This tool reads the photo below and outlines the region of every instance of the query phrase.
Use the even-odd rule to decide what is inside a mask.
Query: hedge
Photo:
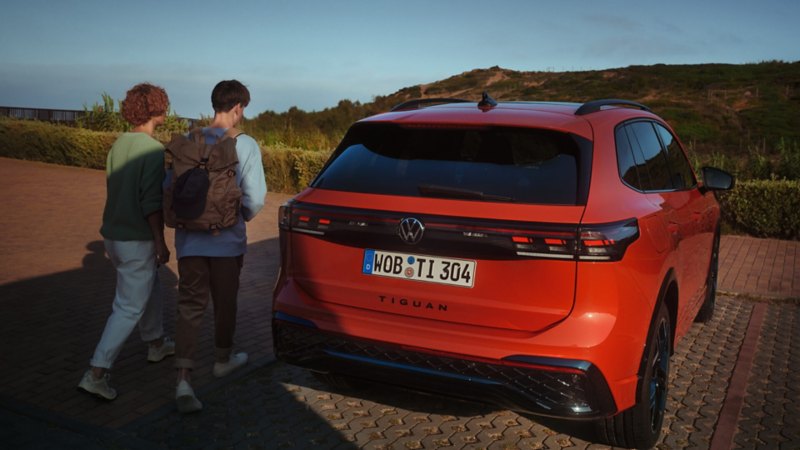
[[[751,181],[738,182],[733,190],[717,195],[725,221],[733,227],[754,236],[768,238],[791,239],[800,239],[800,181],[780,180],[755,180]]]
[[[0,156],[10,158],[97,169],[105,169],[107,154],[114,142],[121,134],[117,132],[96,132],[35,121],[8,119],[2,118],[0,122]]]
[[[322,167],[330,156],[332,152],[301,150],[297,149],[261,147],[262,158],[268,189],[273,192],[297,193],[305,189]]]
[[[104,169],[107,153],[120,133],[96,132],[41,122],[0,118],[0,156],[11,158],[98,169]],[[800,239],[800,181],[775,180],[739,181],[734,190],[716,195],[721,205],[725,222],[734,228],[755,236],[785,239]],[[326,162],[332,152],[302,150],[284,147],[261,147],[261,153],[269,191],[295,194],[305,188]],[[155,137],[165,144],[170,137],[166,133],[158,133]]]
[[[0,157],[10,158],[97,169],[105,169],[107,154],[114,142],[122,133],[116,132],[98,132],[35,121],[0,118]],[[330,156],[331,152],[320,152],[286,148],[276,148],[262,147],[261,151],[268,188],[271,192],[294,193],[300,192],[308,185]],[[159,132],[153,136],[165,145],[171,137],[169,133]]]

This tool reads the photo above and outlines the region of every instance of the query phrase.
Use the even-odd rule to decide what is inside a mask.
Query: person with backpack
[[[175,246],[178,260],[179,280],[176,322],[176,367],[178,371],[176,398],[177,408],[183,413],[198,411],[203,407],[190,385],[198,341],[198,331],[211,294],[214,309],[216,362],[212,370],[215,377],[223,377],[244,366],[248,360],[247,353],[233,353],[239,278],[247,245],[246,222],[252,220],[263,207],[267,190],[260,149],[255,140],[235,129],[250,101],[250,93],[243,84],[235,80],[219,82],[212,91],[211,99],[215,114],[211,124],[186,135],[175,135],[166,150],[172,157],[172,168],[165,179],[164,212],[167,225],[175,228]]]
[[[121,115],[135,127],[117,139],[108,154],[106,167],[107,183],[107,196],[100,233],[104,238],[105,249],[117,273],[116,293],[112,306],[112,311],[90,363],[90,367],[78,385],[78,390],[108,400],[114,400],[118,393],[107,384],[111,375],[107,373],[133,329],[138,323],[142,339],[149,343],[148,361],[157,362],[174,353],[175,344],[163,336],[163,319],[161,285],[157,264],[166,264],[171,256],[163,235],[162,188],[165,172],[164,146],[152,137],[155,128],[164,122],[169,101],[166,92],[162,88],[143,82],[127,92],[125,100],[121,104]]]

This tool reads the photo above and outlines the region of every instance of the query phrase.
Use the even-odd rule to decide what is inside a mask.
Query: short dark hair
[[[248,89],[243,84],[236,80],[226,80],[218,83],[214,88],[211,95],[212,106],[215,112],[227,112],[240,103],[244,108],[249,104],[250,98],[250,94]]]

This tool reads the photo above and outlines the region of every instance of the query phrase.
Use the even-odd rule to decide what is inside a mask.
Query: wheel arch
[[[671,342],[670,355],[674,354],[675,342],[675,336],[677,327],[678,305],[678,283],[674,268],[670,268],[664,276],[655,305],[652,312],[648,328],[648,333],[646,343],[651,341],[653,331],[653,324],[662,305],[666,305],[670,321]],[[640,380],[644,376],[646,353],[648,351],[647,344],[642,348],[642,356],[638,373]]]

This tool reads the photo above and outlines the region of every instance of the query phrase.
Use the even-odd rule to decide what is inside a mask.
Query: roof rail
[[[428,98],[424,99],[420,99],[410,100],[399,104],[390,110],[390,112],[398,111],[412,108],[412,107],[416,108],[420,105],[431,103],[461,103],[470,102],[469,100],[449,98]]]
[[[603,106],[623,105],[636,107],[648,112],[653,112],[647,106],[634,102],[625,100],[613,99],[604,99],[586,102],[575,111],[574,115],[579,116],[595,112],[600,111]]]

